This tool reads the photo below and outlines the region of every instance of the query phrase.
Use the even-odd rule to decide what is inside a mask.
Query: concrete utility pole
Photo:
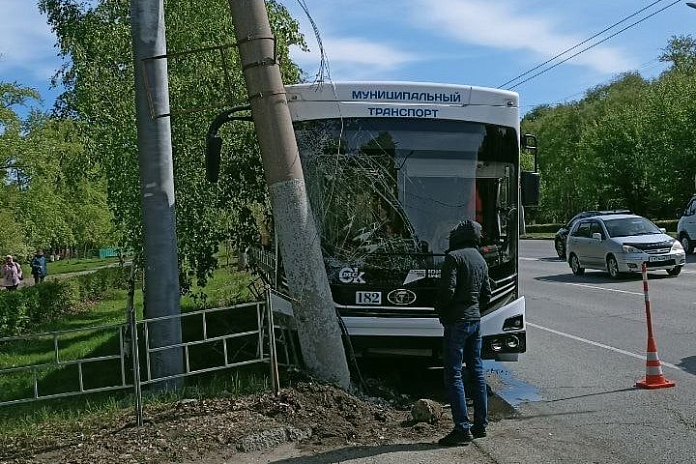
[[[293,304],[304,361],[311,372],[321,380],[337,384],[346,390],[350,385],[350,377],[338,322],[320,248],[319,237],[307,195],[299,154],[280,71],[274,55],[275,48],[264,0],[229,0],[240,55],[254,122],[260,145],[266,180],[268,185],[284,268],[292,297],[298,302]]]
[[[178,270],[176,226],[170,118],[166,117],[154,119],[151,114],[142,63],[143,59],[166,54],[166,45],[163,0],[131,0],[131,18],[136,94],[136,111],[142,208],[144,229],[145,275],[145,315],[149,318],[180,314],[180,294]],[[163,114],[169,113],[168,81],[166,60],[158,59],[148,62],[147,68],[151,102]],[[183,361],[180,347],[151,353],[152,377],[159,378],[183,373]],[[181,324],[178,318],[150,324],[149,329],[149,346],[154,348],[181,343]],[[160,388],[171,389],[180,385],[180,381],[168,381],[160,384]]]

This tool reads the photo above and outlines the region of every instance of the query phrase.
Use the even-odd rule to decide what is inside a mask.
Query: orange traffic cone
[[[650,389],[669,388],[675,386],[675,382],[666,379],[662,372],[661,363],[659,359],[655,342],[653,338],[649,338],[648,343],[646,366],[646,376],[642,379],[636,382],[635,386],[639,388]]]
[[[675,382],[666,379],[662,372],[662,366],[658,356],[657,347],[653,334],[651,319],[651,312],[649,295],[648,291],[647,270],[646,263],[642,263],[642,268],[643,284],[644,290],[647,321],[648,337],[646,363],[646,377],[636,382],[635,386],[639,388],[650,389],[668,388],[676,386]]]

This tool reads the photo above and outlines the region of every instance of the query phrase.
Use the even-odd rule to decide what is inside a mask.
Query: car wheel
[[[668,275],[673,276],[678,276],[680,273],[682,269],[682,266],[677,266],[673,268],[668,270],[667,271]]]
[[[572,271],[574,275],[579,276],[584,275],[585,271],[585,269],[581,267],[579,261],[578,257],[574,254],[571,254],[570,259],[570,266]]]
[[[555,243],[555,247],[557,254],[561,259],[565,259],[566,255],[565,246],[563,241],[561,240],[556,240]]]
[[[618,264],[615,257],[611,254],[607,259],[607,269],[611,277],[615,279],[620,277],[621,274],[619,270]]]
[[[694,249],[694,245],[686,234],[683,234],[680,239],[680,242],[686,254],[688,254],[692,253]]]

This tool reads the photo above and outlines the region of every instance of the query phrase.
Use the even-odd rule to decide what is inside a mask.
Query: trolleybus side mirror
[[[538,150],[537,139],[533,134],[525,134],[521,137],[520,144],[522,149],[532,151],[534,158],[534,171],[521,171],[521,200],[523,206],[537,206],[539,203],[540,189],[540,180],[538,170],[538,159],[537,154]]]
[[[221,156],[222,138],[216,135],[212,135],[208,134],[206,141],[206,148],[205,161],[206,177],[209,182],[214,183],[218,181],[221,161]]]
[[[534,159],[534,173],[538,172],[538,159],[537,155],[538,151],[537,137],[531,134],[524,134],[521,138],[521,147],[523,150],[527,150],[533,153]]]
[[[538,172],[521,171],[521,200],[523,206],[537,206],[539,203],[540,190],[539,185],[540,177]]]
[[[223,140],[217,133],[219,129],[224,123],[237,120],[246,121],[252,121],[252,116],[235,116],[234,114],[241,111],[249,111],[251,106],[247,104],[234,107],[217,115],[211,124],[206,137],[206,148],[205,159],[206,177],[209,182],[217,182],[219,176],[221,161],[221,151]]]

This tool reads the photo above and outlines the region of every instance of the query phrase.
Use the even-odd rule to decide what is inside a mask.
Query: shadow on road
[[[690,356],[683,359],[676,365],[688,373],[696,375],[696,356]]]
[[[598,392],[579,395],[562,398],[560,398],[549,400],[543,400],[540,402],[548,403],[552,403],[569,400],[583,398],[619,393],[631,391],[638,391],[634,386],[629,388],[625,388],[607,391]]]
[[[439,448],[435,443],[414,443],[412,444],[399,444],[380,446],[372,446],[350,447],[334,450],[311,456],[303,456],[275,461],[272,464],[330,464],[354,459],[367,458],[389,453],[404,452],[410,452],[429,451]]]

